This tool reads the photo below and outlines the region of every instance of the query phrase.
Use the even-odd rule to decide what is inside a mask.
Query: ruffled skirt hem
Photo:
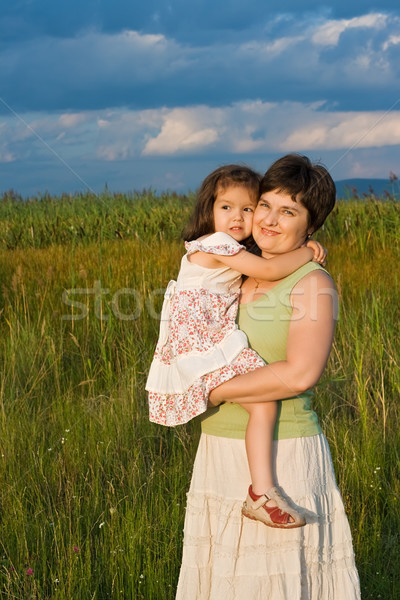
[[[233,362],[211,372],[196,380],[187,390],[182,393],[174,393],[168,394],[151,391],[148,392],[149,414],[150,421],[159,424],[169,426],[174,426],[186,423],[190,420],[206,411],[209,393],[213,389],[236,376],[249,372],[265,365],[264,361],[252,350],[248,348],[244,348]]]
[[[303,528],[288,530],[274,529],[241,516],[241,509],[250,479],[247,463],[244,441],[202,434],[195,462],[191,485],[188,495],[185,523],[183,556],[176,600],[248,600],[360,600],[358,575],[355,564],[351,535],[341,496],[336,484],[328,445],[324,435],[275,441],[276,479],[283,490],[306,515],[307,525]]]
[[[219,342],[206,349],[190,350],[177,355],[169,356],[167,351],[165,357],[163,352],[168,346],[157,348],[154,358],[151,364],[146,384],[146,390],[163,394],[172,394],[185,392],[197,381],[205,375],[232,363],[244,349],[248,347],[247,338],[244,332],[235,327]],[[251,352],[256,355],[255,351]]]

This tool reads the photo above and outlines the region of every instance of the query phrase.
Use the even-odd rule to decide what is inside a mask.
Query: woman
[[[279,282],[269,283],[249,277],[243,284],[238,326],[247,334],[250,345],[268,362],[267,366],[237,377],[215,389],[210,396],[210,402],[220,407],[207,412],[202,421],[202,433],[193,471],[186,512],[183,556],[177,594],[178,600],[356,600],[360,597],[358,576],[354,561],[351,536],[340,493],[337,487],[328,446],[319,426],[317,415],[310,409],[311,388],[318,382],[328,358],[333,338],[336,313],[335,288],[329,275],[316,263],[309,263]],[[335,186],[328,172],[305,157],[290,155],[274,162],[261,181],[259,203],[254,214],[253,237],[263,256],[269,258],[297,248],[322,225],[335,203]],[[284,530],[269,528],[242,515],[242,500],[250,480],[244,442],[247,414],[242,404],[286,399],[280,402],[274,442],[276,481],[306,515],[307,526],[298,529]],[[247,507],[263,504],[263,500],[249,493],[246,503]]]

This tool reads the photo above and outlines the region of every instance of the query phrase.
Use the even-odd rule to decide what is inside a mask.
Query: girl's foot
[[[250,485],[246,500],[243,505],[242,510],[243,515],[254,520],[258,520],[271,527],[288,529],[301,527],[306,524],[305,518],[293,507],[284,499],[277,487],[272,487],[263,495],[255,495]],[[275,506],[270,506],[267,504],[270,500],[274,501]]]

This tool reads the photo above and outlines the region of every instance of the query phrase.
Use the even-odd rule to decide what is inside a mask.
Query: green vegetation
[[[145,240],[151,240],[154,235],[169,239],[176,239],[177,225],[184,223],[185,218],[190,212],[192,204],[191,198],[170,194],[157,197],[151,190],[129,195],[103,193],[100,197],[89,193],[78,195],[64,195],[60,197],[45,196],[24,201],[12,191],[5,193],[0,199],[0,247],[9,249],[24,248],[45,248],[54,244],[87,244],[108,239],[129,239],[135,236]]]
[[[144,386],[157,335],[163,287],[176,275],[183,248],[178,236],[191,208],[191,198],[155,195],[50,197],[23,202],[10,193],[0,199],[0,528],[0,598],[11,599],[118,599],[172,600],[179,569],[185,501],[198,434],[196,422],[173,430],[148,423]],[[318,238],[329,248],[329,268],[338,285],[341,301],[341,313],[332,356],[316,397],[316,407],[330,443],[338,480],[349,513],[364,600],[400,598],[400,497],[400,427],[399,418],[400,378],[400,285],[398,271],[400,252],[400,204],[373,200],[341,201]]]

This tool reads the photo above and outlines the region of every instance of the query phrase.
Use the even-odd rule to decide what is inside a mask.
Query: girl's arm
[[[291,296],[293,311],[289,329],[286,360],[273,363],[232,379],[216,388],[210,393],[209,400],[211,405],[217,405],[224,401],[243,404],[253,402],[273,401],[293,397],[302,393],[315,385],[319,380],[325,367],[331,348],[337,316],[337,293],[331,278],[323,271],[314,271],[303,278],[295,287]]]
[[[268,281],[273,281],[282,279],[295,271],[310,261],[314,259],[318,262],[323,262],[324,258],[321,261],[320,256],[325,256],[322,246],[316,242],[312,242],[313,246],[305,246],[287,253],[268,259],[253,254],[245,250],[241,250],[236,254],[232,256],[218,255],[209,254],[202,252],[192,254],[190,260],[204,266],[212,268],[222,264],[228,266],[244,275],[257,278]]]

